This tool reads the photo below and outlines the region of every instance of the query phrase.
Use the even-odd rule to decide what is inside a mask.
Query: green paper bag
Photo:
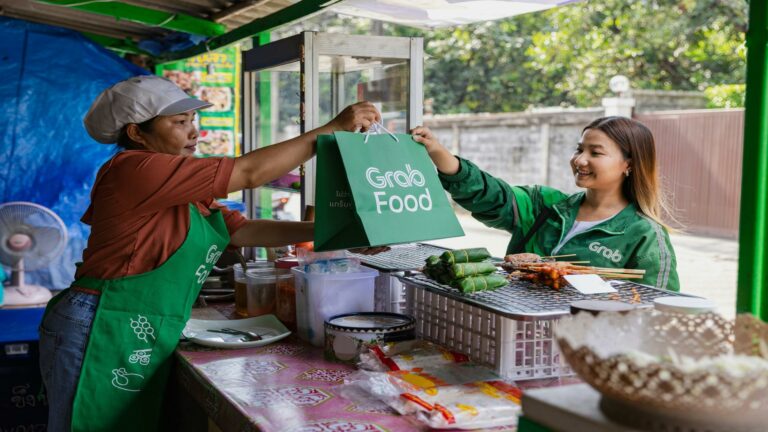
[[[358,133],[337,132],[332,135],[319,135],[317,144],[316,210],[314,247],[318,251],[385,245],[460,236],[464,234],[437,176],[435,169],[424,147],[414,141],[410,135],[397,134],[398,142],[389,134],[367,135]]]

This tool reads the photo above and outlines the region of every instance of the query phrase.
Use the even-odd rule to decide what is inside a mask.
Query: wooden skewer
[[[550,259],[567,257],[576,256],[576,254],[566,254],[564,255],[547,256],[543,256],[540,258],[545,259]]]
[[[594,269],[602,271],[611,272],[625,273],[632,274],[637,274],[644,275],[646,271],[643,269],[624,269],[610,268],[594,267]]]
[[[635,269],[613,268],[608,268],[587,266],[573,265],[568,267],[570,268],[580,270],[593,270],[598,272],[615,273],[620,273],[637,274],[644,275],[646,270],[640,269]],[[538,264],[541,265],[547,265],[545,264]],[[569,261],[568,264],[572,264]]]
[[[642,279],[644,275],[632,274],[600,273],[598,273],[598,275],[604,278],[619,279]]]
[[[557,270],[559,268],[573,272],[573,274],[596,274],[606,278],[625,279],[643,279],[646,270],[638,269],[608,268],[577,265],[575,264],[584,263],[584,261],[569,262],[567,261],[561,261],[553,267]],[[538,271],[543,269],[548,266],[552,266],[553,263],[539,262],[524,262],[516,265],[520,270]],[[502,266],[503,263],[496,263],[497,266]]]

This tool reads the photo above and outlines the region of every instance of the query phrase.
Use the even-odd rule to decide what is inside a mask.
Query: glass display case
[[[245,152],[298,136],[329,121],[348,105],[365,99],[375,104],[381,112],[384,126],[392,132],[404,133],[412,127],[421,123],[423,107],[423,40],[419,38],[350,35],[310,32],[303,33],[256,47],[242,52],[243,81],[243,140]],[[315,204],[315,164],[313,158],[294,172],[268,185],[245,193],[246,210],[250,218],[299,220],[304,213],[305,206]],[[276,195],[282,206],[274,206]]]

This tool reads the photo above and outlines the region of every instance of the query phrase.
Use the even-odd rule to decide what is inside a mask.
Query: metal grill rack
[[[452,287],[440,284],[421,274],[400,277],[407,283],[414,284],[427,290],[470,305],[516,320],[555,318],[570,314],[570,304],[579,300],[617,300],[632,303],[636,295],[639,295],[639,304],[650,305],[656,297],[685,295],[631,282],[621,281],[611,281],[611,285],[619,292],[615,294],[600,294],[588,295],[582,294],[570,286],[566,286],[559,290],[555,290],[549,287],[528,281],[513,280],[506,286],[493,291],[487,291],[470,294],[464,294]]]
[[[419,243],[415,244],[401,245],[392,246],[391,250],[374,255],[351,254],[360,259],[363,264],[377,269],[381,271],[401,271],[418,270],[424,266],[426,258],[432,255],[439,255],[449,249],[427,244]]]

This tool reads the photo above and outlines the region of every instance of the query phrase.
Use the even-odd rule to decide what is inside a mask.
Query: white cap
[[[116,142],[123,127],[128,124],[133,123],[139,124],[160,115],[175,115],[194,110],[210,107],[212,104],[189,96],[175,84],[166,78],[152,75],[144,75],[130,78],[120,82],[105,90],[96,98],[85,117],[84,122],[85,127],[90,136],[97,141],[104,144],[111,144]]]
[[[714,312],[716,309],[716,304],[712,301],[707,299],[695,297],[671,296],[666,297],[661,297],[654,299],[654,305],[655,309],[665,312],[688,314],[697,314],[710,312]]]

